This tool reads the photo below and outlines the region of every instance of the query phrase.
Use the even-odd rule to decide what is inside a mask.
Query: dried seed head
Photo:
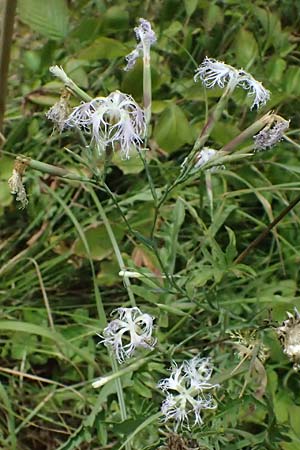
[[[63,90],[60,97],[59,101],[54,104],[49,110],[46,114],[46,117],[54,123],[54,128],[56,128],[61,132],[62,132],[66,124],[66,120],[69,114],[69,109],[68,102],[70,97],[70,93],[66,90]]]
[[[288,318],[283,322],[281,326],[276,329],[276,332],[283,348],[283,351],[294,364],[294,370],[298,371],[300,368],[300,315],[296,307],[295,310],[294,315],[288,312],[287,311]]]
[[[268,359],[269,355],[269,348],[262,343],[261,339],[257,335],[257,330],[247,330],[237,331],[235,330],[228,333],[232,339],[234,344],[237,349],[237,354],[240,359],[251,359],[254,352],[257,354],[257,358],[263,363]]]
[[[22,177],[24,173],[26,168],[26,164],[23,163],[17,160],[16,159],[14,166],[13,173],[12,171],[12,176],[9,178],[8,183],[9,186],[12,194],[16,194],[16,200],[20,202],[21,204],[20,209],[24,209],[27,205],[28,201],[25,188],[22,182]]]
[[[282,139],[285,131],[289,128],[289,124],[290,122],[284,119],[277,115],[277,119],[275,125],[268,125],[261,130],[258,134],[253,137],[254,141],[254,149],[257,151],[262,151],[272,147]]]

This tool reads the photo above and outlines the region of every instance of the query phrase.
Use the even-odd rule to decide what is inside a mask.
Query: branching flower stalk
[[[194,157],[198,150],[204,146],[208,139],[215,125],[220,118],[223,111],[226,106],[228,101],[236,87],[240,87],[248,92],[248,96],[254,97],[251,109],[265,105],[269,98],[270,94],[259,81],[255,80],[252,75],[241,69],[238,70],[231,66],[222,62],[206,57],[197,69],[194,77],[194,81],[200,80],[206,88],[212,88],[216,86],[220,88],[225,89],[217,104],[211,113],[205,125],[195,143],[191,152],[187,158],[184,166],[182,172],[179,177],[180,181],[184,179],[193,167],[193,163]]]

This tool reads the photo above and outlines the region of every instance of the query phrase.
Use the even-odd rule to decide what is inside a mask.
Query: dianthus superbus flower
[[[131,53],[126,56],[127,65],[124,70],[127,71],[131,69],[135,64],[138,57],[142,56],[147,58],[150,54],[150,48],[156,41],[156,37],[154,32],[151,27],[151,25],[146,19],[140,18],[139,20],[140,24],[139,26],[134,28],[134,29],[138,43],[135,49]]]
[[[231,86],[232,90],[238,86],[247,91],[249,96],[254,96],[254,99],[250,109],[257,108],[266,104],[270,97],[270,92],[263,87],[262,83],[254,79],[252,75],[242,69],[238,70],[229,65],[211,58],[206,57],[197,69],[194,78],[196,82],[199,78],[207,88],[212,88],[216,86],[223,88],[227,85]]]
[[[148,314],[141,312],[139,308],[134,307],[132,308],[117,308],[113,313],[117,313],[119,317],[111,321],[108,326],[104,329],[102,339],[100,342],[109,347],[113,350],[119,362],[121,363],[126,359],[132,356],[137,347],[149,348],[153,348],[156,342],[152,336],[153,326],[153,317]]]
[[[201,412],[206,409],[214,409],[218,406],[209,391],[219,386],[209,382],[212,374],[213,368],[209,358],[203,358],[197,356],[188,361],[185,361],[179,366],[173,363],[170,377],[160,381],[158,386],[162,391],[166,393],[166,398],[163,403],[161,410],[165,420],[173,420],[175,423],[175,431],[180,426],[186,424],[189,428],[189,419],[191,415],[194,419],[194,424],[202,425],[203,421],[201,416]]]
[[[119,91],[114,91],[106,97],[101,97],[95,98],[89,102],[83,103],[75,108],[66,121],[66,126],[73,127],[78,127],[90,133],[91,135],[91,143],[95,145],[99,153],[104,152],[110,145],[114,150],[116,145],[120,148],[122,155],[127,159],[129,158],[131,149],[139,149],[146,129],[144,114],[143,110],[139,107],[132,97]]]

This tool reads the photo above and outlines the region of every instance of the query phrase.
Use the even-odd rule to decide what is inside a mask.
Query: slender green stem
[[[2,133],[3,127],[3,123],[5,108],[5,103],[7,88],[7,80],[10,57],[10,50],[11,46],[15,13],[16,8],[17,0],[5,0],[3,8],[3,17],[1,23],[0,53],[0,133]]]
[[[54,76],[58,77],[71,92],[76,95],[84,101],[87,102],[93,99],[92,98],[91,96],[90,96],[78,86],[76,84],[71,78],[69,78],[62,68],[56,65],[57,66],[54,66],[50,67],[50,71]]]
[[[145,116],[147,129],[146,136],[148,136],[150,122],[151,120],[152,98],[152,89],[151,76],[150,53],[150,47],[144,48],[143,67],[143,96]]]
[[[300,195],[298,195],[270,224],[258,235],[256,239],[254,239],[242,253],[238,256],[234,262],[236,263],[234,264],[240,264],[252,250],[258,246],[264,239],[273,228],[288,214],[288,212],[292,210],[300,201]]]
[[[210,135],[215,125],[220,118],[223,111],[228,101],[236,86],[236,83],[229,83],[223,93],[221,97],[215,107],[212,111],[202,130],[195,143],[191,152],[187,158],[181,174],[180,173],[179,180],[180,180],[186,176],[193,167],[193,162],[195,154],[204,146]]]
[[[91,187],[88,189],[92,197],[102,219],[110,240],[116,257],[119,265],[120,271],[125,271],[126,269],[121,252],[120,250],[115,236],[109,221],[103,208],[94,190]],[[131,288],[131,284],[129,278],[126,276],[124,276],[124,283],[127,290],[128,296],[132,307],[136,307],[136,304],[133,292]]]
[[[138,151],[139,156],[143,163],[146,174],[151,192],[153,198],[156,206],[158,200],[154,184],[149,168],[146,160],[144,156],[141,151]]]
[[[50,164],[44,163],[34,159],[21,155],[17,155],[16,159],[31,168],[39,171],[45,173],[67,179],[72,180],[83,182],[87,182],[91,183],[94,181],[90,179],[82,177],[83,176],[71,172],[63,168],[58,167]]]

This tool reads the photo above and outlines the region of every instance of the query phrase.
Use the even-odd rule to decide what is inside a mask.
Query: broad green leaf
[[[108,31],[114,31],[119,32],[122,30],[127,30],[129,27],[129,14],[127,10],[123,7],[117,6],[113,6],[108,8],[102,18],[101,30],[102,34]]]
[[[184,0],[184,3],[186,11],[187,16],[191,16],[194,12],[196,9],[198,4],[198,0]]]
[[[280,46],[281,42],[280,42],[282,34],[281,23],[279,18],[276,13],[269,11],[271,9],[254,6],[253,9],[254,12],[261,24],[264,30],[267,41],[267,45],[265,46],[273,45],[276,47]]]
[[[218,24],[222,24],[223,22],[223,13],[221,8],[215,4],[211,3],[206,11],[205,16],[205,27],[206,31],[210,31],[211,30]]]
[[[122,282],[122,278],[118,275],[120,268],[115,258],[112,258],[112,260],[106,260],[101,262],[101,266],[99,271],[97,275],[97,283],[101,286],[112,286],[118,283]]]
[[[132,95],[136,101],[141,101],[143,94],[143,63],[142,58],[139,58],[134,66],[131,70],[123,72],[123,77],[121,85],[121,90]],[[168,75],[166,71],[167,69],[166,65],[162,68],[160,67],[157,71],[156,65],[154,61],[157,58],[153,58],[154,54],[152,51],[152,61],[153,63],[151,69],[152,91],[156,91]],[[122,67],[125,67],[125,59]]]
[[[282,86],[284,86],[284,89],[287,94],[293,95],[295,96],[300,94],[300,68],[297,66],[290,66],[287,70],[283,77],[282,82]]]
[[[268,79],[272,82],[275,83],[279,83],[281,80],[287,64],[285,60],[276,56],[274,56],[269,59],[266,66],[266,71],[268,75]]]
[[[240,134],[240,130],[238,129],[237,125],[229,123],[225,123],[221,121],[217,122],[211,134],[211,135],[216,142],[221,146],[225,145],[227,143]]]
[[[154,289],[152,292],[148,287],[133,285],[132,286],[131,288],[134,293],[142,299],[148,301],[148,302],[156,304],[157,300],[157,293],[154,292]]]
[[[117,166],[120,170],[121,169],[124,174],[137,174],[144,170],[144,166],[142,161],[138,154],[136,152],[129,158],[131,159],[122,159],[120,152],[115,152],[113,156],[113,161],[112,159],[113,164]]]
[[[53,0],[49,1],[33,0],[22,0],[18,2],[18,10],[20,19],[34,30],[47,37],[53,39],[62,39],[68,34],[68,23],[69,17],[67,3],[65,0]]]
[[[152,390],[144,385],[144,383],[137,378],[139,377],[135,377],[132,389],[137,393],[140,397],[147,398],[151,399],[153,395],[153,390]]]
[[[107,233],[105,226],[102,224],[100,225],[93,226],[86,230],[85,231],[85,235],[91,254],[92,259],[100,261],[110,256],[113,251],[112,246]],[[73,253],[79,256],[83,257],[87,257],[85,247],[80,238],[76,240],[73,245]],[[124,230],[120,225],[114,225],[113,229],[115,236],[118,242],[120,242],[124,235]]]
[[[34,334],[48,339],[59,346],[60,349],[71,350],[73,354],[79,355],[84,360],[95,366],[98,371],[98,368],[91,355],[86,351],[79,348],[63,337],[61,333],[55,332],[50,329],[43,326],[39,326],[31,323],[18,321],[8,320],[0,321],[0,330],[3,335],[5,331],[18,333],[17,332],[27,333],[30,335]]]
[[[177,35],[182,29],[183,28],[183,24],[178,21],[172,21],[169,27],[164,30],[164,35],[169,37],[173,37]]]
[[[191,142],[191,128],[187,119],[184,113],[180,107],[172,103],[165,110],[161,115],[158,120],[154,132],[154,136],[159,146],[163,149],[169,152],[175,151],[183,145]]]
[[[290,422],[293,429],[296,435],[300,438],[300,407],[296,405],[291,405],[289,408]]]
[[[100,59],[114,59],[119,57],[124,56],[129,52],[126,46],[118,40],[106,37],[99,37],[89,46],[84,48],[77,53],[76,58],[90,61],[94,61]]]
[[[235,44],[236,59],[239,66],[246,67],[250,65],[256,58],[258,54],[258,46],[255,38],[253,34],[246,29],[242,28],[236,35]]]

